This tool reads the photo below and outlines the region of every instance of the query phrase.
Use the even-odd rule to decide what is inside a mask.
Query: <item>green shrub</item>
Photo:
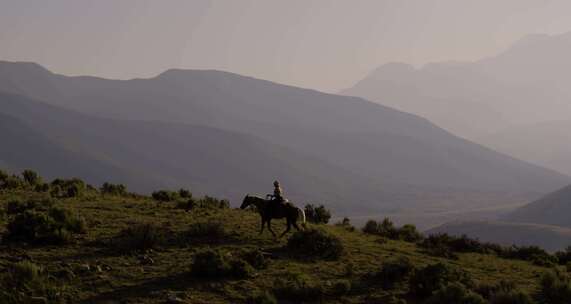
[[[468,252],[490,254],[502,254],[505,252],[505,248],[497,244],[489,243],[470,238],[465,235],[458,237],[449,235],[445,233],[433,234],[424,239],[419,245],[425,249],[429,254],[442,257],[456,259],[455,252]]]
[[[48,214],[54,221],[54,228],[60,230],[66,230],[70,232],[77,233],[86,233],[86,223],[84,218],[76,215],[69,210],[62,208],[55,207],[49,209]]]
[[[47,213],[34,210],[26,210],[16,215],[8,224],[6,233],[4,239],[8,241],[23,241],[35,243],[57,244],[61,244],[69,242],[73,234],[86,233],[86,227],[85,222],[82,218],[67,210],[62,208],[50,208]]]
[[[340,257],[344,250],[343,244],[339,238],[320,229],[309,229],[307,230],[297,231],[288,239],[287,246],[288,250],[293,253],[303,257],[313,258],[336,259]]]
[[[0,189],[14,190],[21,189],[25,189],[27,184],[26,185],[25,181],[14,175],[10,175],[12,176],[6,176],[2,181],[2,183],[0,183]]]
[[[49,300],[55,302],[60,296],[61,289],[50,281],[41,268],[35,264],[29,261],[23,261],[12,264],[8,267],[7,271],[1,274],[0,281],[0,302],[9,304],[14,303],[29,303],[29,295],[34,295],[44,297]]]
[[[337,280],[337,281],[333,283],[332,287],[333,293],[334,294],[338,296],[343,296],[348,294],[351,290],[352,286],[350,280],[346,280],[342,279],[344,280]]]
[[[38,173],[34,171],[30,170],[24,170],[22,173],[23,178],[26,183],[31,186],[34,186],[39,184],[42,183],[42,179]]]
[[[152,223],[137,223],[124,229],[117,235],[112,243],[114,247],[126,252],[133,251],[146,251],[150,249],[155,249],[161,246],[165,243],[166,235],[166,231],[162,228]]]
[[[229,273],[232,277],[237,278],[243,279],[246,278],[251,277],[254,272],[254,268],[246,261],[241,259],[234,259],[230,261],[230,266]]]
[[[217,242],[224,238],[227,234],[222,223],[218,221],[200,221],[198,222],[192,223],[186,233],[187,237],[195,240],[198,239],[205,240],[211,242]]]
[[[390,261],[385,262],[382,266],[380,271],[375,275],[375,278],[380,281],[384,288],[391,288],[397,283],[402,281],[410,275],[414,269],[414,266],[411,262],[407,257],[400,257],[400,258]]]
[[[166,202],[176,201],[179,197],[179,196],[178,192],[171,191],[165,190],[160,190],[152,193],[152,198],[157,201]]]
[[[72,179],[56,179],[51,182],[50,186],[51,190],[50,193],[52,197],[61,198],[70,198],[79,197],[85,193],[86,189],[86,183],[79,179],[76,178]]]
[[[345,217],[340,221],[335,224],[335,225],[339,227],[343,227],[348,231],[352,232],[355,231],[355,227],[351,225],[350,219],[346,217]]]
[[[478,285],[475,289],[475,291],[486,299],[491,299],[495,295],[499,293],[508,293],[516,290],[516,284],[510,281],[502,280],[498,282],[493,284],[482,283]]]
[[[568,275],[556,270],[556,271],[547,272],[541,277],[540,284],[540,290],[539,297],[544,303],[555,304],[566,304],[571,303],[571,279]]]
[[[123,196],[127,195],[127,188],[122,184],[114,184],[106,182],[101,186],[100,191],[103,195],[104,194],[119,196]]]
[[[31,200],[27,201],[17,200],[19,199],[14,199],[7,202],[5,209],[6,213],[6,214],[11,215],[18,214],[23,212],[27,210],[35,209],[37,205],[36,202]]]
[[[249,251],[242,252],[239,256],[250,264],[250,265],[256,269],[263,269],[267,267],[268,263],[268,261],[260,250],[247,250]]]
[[[534,304],[535,302],[528,294],[522,291],[516,290],[512,290],[510,291],[500,291],[494,294],[491,298],[489,302],[491,304]]]
[[[219,199],[212,197],[208,196],[204,196],[204,197],[200,199],[195,201],[195,206],[200,208],[211,209],[226,209],[230,208],[230,204],[228,200],[223,199]]]
[[[407,224],[399,228],[396,228],[393,222],[389,218],[385,218],[382,222],[379,223],[373,220],[369,220],[365,225],[362,230],[364,233],[378,235],[389,239],[396,240],[401,240],[409,242],[415,242],[419,241],[423,239],[423,235],[417,231],[416,226],[409,224]]]
[[[197,205],[196,201],[192,198],[188,198],[183,200],[178,200],[176,204],[176,208],[179,209],[183,209],[187,211],[190,211],[196,208],[197,206]]]
[[[205,278],[221,278],[226,276],[230,270],[230,266],[223,256],[220,252],[221,251],[208,249],[198,253],[194,255],[191,266],[191,274],[196,277]]]
[[[557,257],[553,256],[548,253],[543,249],[537,246],[515,246],[515,245],[504,249],[500,254],[501,257],[511,259],[517,259],[529,261],[541,265],[551,265],[557,263]]]
[[[324,205],[321,205],[317,207],[311,204],[307,204],[304,209],[305,214],[308,221],[308,222],[316,224],[327,224],[329,221],[331,217],[331,212],[324,207]]]
[[[192,198],[192,194],[189,190],[180,188],[178,192],[178,196],[181,198],[188,199]]]
[[[470,278],[463,272],[457,269],[442,263],[429,265],[421,269],[417,269],[412,275],[409,281],[409,289],[412,294],[423,298],[431,296],[436,291],[442,289],[450,283],[455,282],[461,283],[468,286],[472,285]]]
[[[368,220],[362,230],[365,234],[378,234],[379,230],[379,226],[377,222],[374,220]]]
[[[554,254],[557,259],[558,263],[561,265],[569,265],[567,264],[571,263],[571,246],[567,246],[564,251],[559,251]]]
[[[2,185],[5,180],[9,177],[8,173],[7,173],[4,171],[0,169],[0,185]]]
[[[462,283],[453,282],[449,284],[444,286],[443,286],[434,293],[426,302],[428,304],[486,304],[487,302],[479,295],[471,291],[461,284]]]
[[[34,191],[37,192],[45,193],[50,191],[50,184],[46,183],[39,183],[41,184],[36,184],[34,187]]]
[[[307,275],[298,273],[287,273],[287,274],[276,279],[274,283],[274,293],[278,299],[290,300],[296,303],[304,302],[317,301],[323,297],[324,293],[323,287],[319,283],[312,280]]]
[[[225,257],[219,250],[207,249],[194,254],[191,266],[191,275],[195,277],[212,279],[227,278],[233,278],[242,279],[250,277],[255,271],[251,264],[247,261],[238,257],[233,257],[229,254],[229,258]]]
[[[257,293],[253,296],[248,299],[247,303],[252,304],[276,304],[278,303],[274,295],[267,291],[263,291],[265,292],[259,292]]]
[[[415,225],[407,224],[397,230],[398,239],[408,242],[417,242],[423,239],[423,235],[419,232],[418,231]]]

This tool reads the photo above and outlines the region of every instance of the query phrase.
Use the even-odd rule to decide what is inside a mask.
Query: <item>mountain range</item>
[[[521,159],[571,175],[569,133],[559,127],[563,124],[569,125],[571,114],[571,60],[568,55],[571,51],[571,33],[558,35],[528,35],[498,55],[471,62],[446,62],[432,63],[419,68],[403,63],[392,63],[381,66],[350,88],[341,92],[345,95],[358,96],[389,106],[425,117],[452,133]]]
[[[159,187],[189,187],[197,193],[210,193],[236,201],[247,193],[269,193],[273,179],[282,180],[289,197],[299,202],[322,202],[346,214],[360,214],[390,210],[440,210],[471,208],[480,205],[505,204],[533,199],[569,183],[569,177],[516,159],[455,136],[425,119],[359,98],[334,95],[279,84],[225,72],[205,70],[169,70],[151,79],[113,80],[90,77],[70,77],[53,73],[34,63],[0,62],[0,112],[4,123],[12,127],[1,130],[12,144],[0,152],[0,164],[11,170],[36,167],[46,176],[78,176],[95,183],[103,182],[101,171],[112,172],[113,181],[124,182],[137,191],[150,191]],[[42,157],[43,166],[34,165]]]

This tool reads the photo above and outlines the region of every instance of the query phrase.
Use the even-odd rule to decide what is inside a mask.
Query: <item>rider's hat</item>
[[[274,181],[273,185],[274,183],[274,187],[275,185],[276,187],[280,185],[279,181],[275,180],[277,181]]]

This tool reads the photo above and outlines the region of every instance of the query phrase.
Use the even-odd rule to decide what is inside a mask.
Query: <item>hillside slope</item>
[[[571,228],[571,217],[568,215],[571,214],[571,186],[568,186],[545,196],[529,204],[519,208],[506,216],[505,220],[517,222],[523,222],[550,225],[554,225]]]
[[[35,168],[50,178],[61,177],[65,178],[82,177],[88,177],[89,181],[95,184],[100,184],[107,181],[112,182],[122,182],[134,184],[137,179],[137,184],[151,186],[159,181],[151,178],[139,178],[135,179],[133,174],[103,161],[92,157],[85,153],[78,153],[51,139],[41,132],[16,117],[4,114],[9,107],[4,96],[0,95],[0,102],[2,106],[0,110],[0,137],[2,141],[2,148],[0,154],[0,163],[3,167],[15,172],[31,168]]]
[[[41,287],[57,292],[46,292],[33,285],[21,297],[46,297],[45,301],[72,303],[108,303],[114,301],[138,303],[266,303],[251,298],[265,293],[274,294],[282,301],[313,303],[398,303],[397,299],[404,299],[411,304],[423,303],[430,294],[417,296],[409,287],[409,278],[413,270],[440,263],[463,274],[462,281],[468,285],[468,277],[474,286],[493,286],[502,281],[510,282],[516,288],[530,294],[536,293],[538,286],[538,276],[548,270],[524,261],[503,259],[493,255],[462,253],[454,260],[431,256],[413,243],[390,240],[352,230],[347,226],[308,225],[310,229],[316,228],[326,235],[339,241],[342,250],[337,258],[319,258],[320,251],[315,252],[316,256],[297,256],[287,244],[290,236],[276,240],[268,234],[258,234],[259,216],[250,210],[202,208],[186,211],[173,202],[157,202],[147,197],[102,195],[90,193],[89,199],[79,198],[52,200],[52,207],[42,194],[19,191],[1,190],[0,195],[0,209],[8,211],[0,219],[0,232],[3,237],[0,243],[0,278],[10,277],[12,267],[39,267],[40,271],[30,276],[17,277],[24,281],[49,277],[49,284]],[[36,214],[47,208],[64,208],[70,212],[67,216],[80,215],[84,222],[84,233],[75,234],[65,242],[58,245],[14,243],[7,239],[7,223],[25,211],[14,211],[14,202],[10,208],[7,203],[15,200],[22,202],[36,201]],[[200,254],[213,251],[221,254],[208,260],[202,274],[197,261]],[[395,264],[407,267],[403,274],[381,273],[382,267]],[[229,274],[219,267],[228,267],[228,262],[240,261]],[[277,231],[283,229],[285,222],[280,219],[272,224]],[[1,287],[11,284],[18,286],[18,281],[11,282],[0,280]],[[442,273],[431,279],[451,280]],[[0,295],[10,294],[12,290],[0,288]]]
[[[63,168],[76,168],[73,175],[83,177],[89,182],[98,184],[103,181],[92,171],[105,170],[114,175],[111,181],[127,183],[134,190],[148,192],[153,190],[149,181],[155,181],[155,187],[189,187],[200,193],[213,193],[236,202],[248,192],[263,194],[278,175],[287,186],[288,195],[292,200],[315,201],[329,201],[341,211],[344,207],[340,202],[351,199],[342,192],[352,193],[361,192],[366,197],[382,197],[382,193],[373,191],[374,187],[363,182],[361,178],[320,160],[301,154],[252,136],[201,126],[158,122],[124,121],[93,117],[49,105],[21,96],[0,93],[0,112],[25,122],[32,130],[48,140],[53,149],[66,149],[67,154],[58,158],[39,149],[44,143],[40,140],[31,144],[39,148],[35,150],[15,145],[0,153],[0,159],[15,168],[27,168],[41,160],[43,164],[37,167],[44,175],[51,176],[58,171],[69,177],[70,172],[62,172]],[[22,138],[20,128],[9,121],[3,121],[10,127],[2,130],[10,138]],[[369,209],[356,199],[351,207],[363,210]],[[112,167],[129,173],[128,177],[113,173]],[[12,161],[8,155],[19,155],[19,162]],[[82,161],[74,162],[74,159],[92,159],[98,162]]]
[[[38,97],[45,101],[93,115],[115,119],[148,120],[199,125],[253,136],[280,147],[274,151],[292,151],[341,170],[338,177],[343,181],[350,181],[344,193],[353,200],[361,201],[371,209],[433,207],[440,202],[454,199],[460,195],[466,197],[472,207],[483,192],[496,194],[496,199],[478,203],[487,204],[509,203],[534,198],[568,183],[569,178],[558,173],[525,163],[456,137],[419,117],[398,111],[358,98],[338,96],[278,84],[224,72],[214,71],[170,70],[154,78],[119,81],[88,77],[70,77],[54,74],[36,65],[4,62],[0,65],[0,78],[11,85],[5,88]],[[295,184],[293,190],[307,196],[314,192],[334,191],[326,199],[340,202],[333,197],[343,192],[326,188],[316,187],[308,191],[298,191]],[[320,169],[308,170],[305,162],[296,165],[317,178],[332,177],[331,173]],[[269,180],[276,178],[288,175],[275,172]],[[231,162],[232,153],[224,153]],[[261,184],[252,186],[258,190]]]

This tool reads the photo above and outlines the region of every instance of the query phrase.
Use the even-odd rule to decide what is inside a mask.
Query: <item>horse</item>
[[[278,204],[269,200],[256,196],[252,196],[248,194],[244,199],[240,209],[244,209],[252,205],[256,207],[261,217],[261,228],[259,233],[262,234],[266,223],[267,223],[268,229],[275,238],[277,236],[271,227],[271,219],[277,219],[286,218],[287,226],[286,230],[280,235],[280,238],[290,231],[292,224],[299,232],[300,228],[296,222],[301,219],[302,226],[305,227],[306,220],[305,211],[289,202]]]

